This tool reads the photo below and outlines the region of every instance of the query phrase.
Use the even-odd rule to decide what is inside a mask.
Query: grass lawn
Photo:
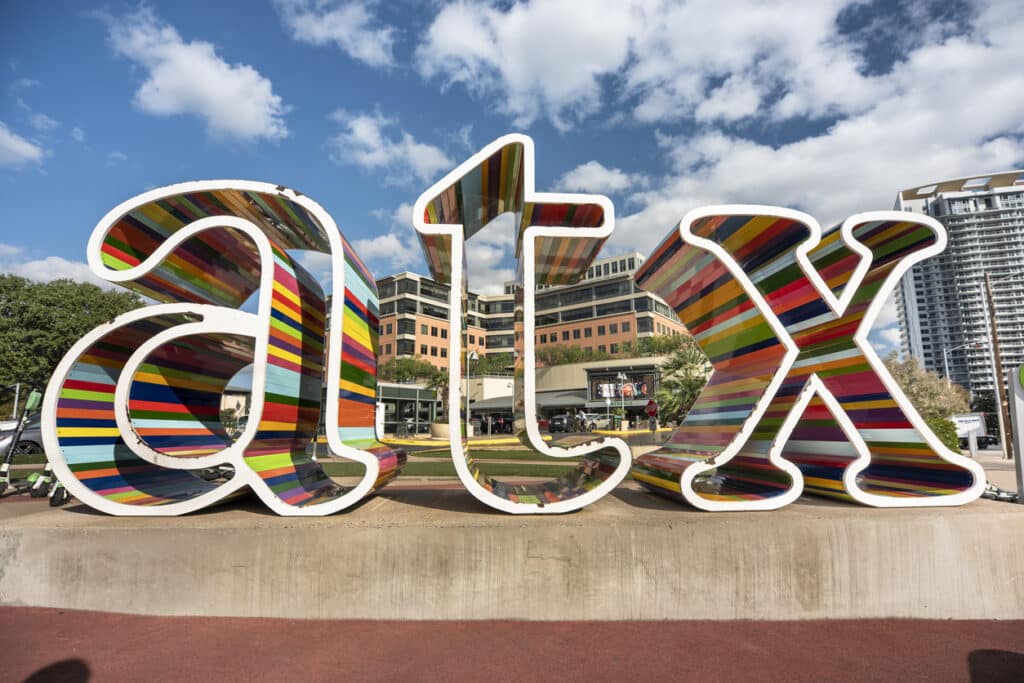
[[[570,471],[574,467],[560,462],[550,465],[531,463],[492,463],[480,462],[480,468],[484,474],[492,476],[511,476],[556,478]],[[443,476],[456,477],[454,466],[449,460],[445,462],[408,462],[401,472],[405,476]],[[356,463],[325,462],[322,467],[329,476],[361,476],[364,471],[363,467]]]

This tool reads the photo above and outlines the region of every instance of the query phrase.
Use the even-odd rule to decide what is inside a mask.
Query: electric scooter
[[[12,479],[11,468],[16,452],[30,414],[38,409],[42,399],[42,392],[33,387],[24,404],[13,431],[3,461],[0,465],[0,496],[10,488],[20,495],[27,491],[34,497],[41,497],[49,494],[49,480],[43,482],[43,473],[34,472],[25,479],[19,480]]]

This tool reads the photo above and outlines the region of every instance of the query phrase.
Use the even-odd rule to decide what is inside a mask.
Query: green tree
[[[673,421],[678,424],[686,415],[699,396],[711,373],[712,367],[708,359],[692,336],[682,334],[678,339],[678,346],[659,367],[661,378],[655,397],[659,407],[659,416],[662,421]]]
[[[438,371],[430,362],[414,356],[405,356],[392,358],[378,368],[378,378],[383,381],[398,382],[430,381]]]
[[[968,395],[965,389],[955,384],[950,385],[946,380],[936,373],[925,370],[917,360],[912,358],[900,360],[893,351],[884,360],[885,365],[896,382],[921,416],[927,420],[935,418],[947,420],[953,415],[968,412]]]
[[[686,343],[687,335],[672,336],[668,335],[655,335],[623,343],[620,347],[620,356],[627,357],[644,357],[669,355],[681,348]]]
[[[968,412],[968,393],[964,388],[956,384],[950,385],[947,380],[936,373],[925,370],[916,359],[910,358],[900,360],[894,350],[884,359],[884,363],[892,376],[936,436],[948,447],[955,452],[959,452],[959,444],[954,423],[949,419],[952,415]]]
[[[106,291],[95,285],[79,283],[65,278],[39,284],[15,275],[0,275],[0,386],[22,381],[44,385],[50,378],[57,364],[75,342],[99,325],[144,304],[136,294],[125,291]]]

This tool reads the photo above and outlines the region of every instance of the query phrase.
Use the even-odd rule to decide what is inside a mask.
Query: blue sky
[[[527,132],[537,142],[537,190],[600,191],[615,200],[619,221],[608,251],[649,250],[689,209],[712,203],[764,203],[802,209],[829,225],[854,212],[890,208],[899,189],[939,179],[1024,166],[1024,15],[1017,0],[872,2],[860,0],[752,2],[628,0],[499,2],[275,0],[238,2],[52,3],[7,0],[0,9],[0,268],[41,280],[61,276],[92,279],[84,262],[88,234],[107,209],[149,188],[189,180],[227,177],[262,180],[297,188],[325,205],[377,275],[424,268],[408,217],[417,194],[487,142],[506,132]],[[511,277],[510,229],[502,225],[475,240],[469,255],[472,285],[484,291]],[[882,347],[895,341],[894,311],[890,307],[873,337]]]

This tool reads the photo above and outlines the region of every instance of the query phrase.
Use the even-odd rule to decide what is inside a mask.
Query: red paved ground
[[[1014,681],[1024,681],[1024,622],[887,620],[810,622],[459,622],[324,621],[182,617],[161,618],[34,608],[0,608],[0,679],[18,681],[257,681],[268,680],[357,681],[393,680],[408,681],[475,680],[495,681],[592,680],[810,681]]]

